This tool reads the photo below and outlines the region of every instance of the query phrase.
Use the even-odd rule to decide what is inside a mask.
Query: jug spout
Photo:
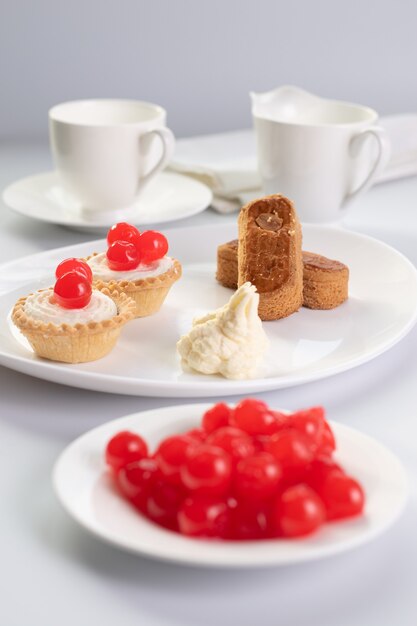
[[[255,117],[273,120],[290,122],[295,120],[310,110],[312,106],[316,106],[322,99],[298,87],[289,85],[284,85],[269,91],[260,93],[250,92],[250,96],[252,105],[252,113]]]

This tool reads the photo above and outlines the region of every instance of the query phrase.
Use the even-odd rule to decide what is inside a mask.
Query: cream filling
[[[173,266],[173,259],[167,256],[148,265],[140,265],[136,268],[132,270],[122,271],[114,271],[109,268],[107,258],[105,253],[101,253],[89,259],[88,262],[93,272],[94,279],[106,282],[113,281],[134,281],[160,275],[168,271]]]
[[[82,308],[76,309],[67,309],[52,301],[53,292],[52,288],[47,290],[28,295],[24,306],[24,310],[27,316],[35,320],[41,321],[46,324],[51,323],[58,326],[62,324],[67,324],[72,326],[78,324],[86,324],[92,322],[101,322],[112,318],[117,315],[117,306],[111,298],[97,290],[93,290],[91,299],[88,305]]]
[[[269,343],[258,314],[259,295],[253,285],[248,282],[241,286],[234,294],[225,306],[201,318],[194,320],[191,330],[178,341],[177,348],[182,360],[182,365],[185,370],[192,370],[205,374],[220,374],[227,378],[234,379],[246,379],[255,377],[259,366],[268,347]]]

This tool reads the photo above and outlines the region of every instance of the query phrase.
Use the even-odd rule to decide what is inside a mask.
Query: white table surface
[[[108,420],[143,409],[183,403],[177,400],[126,397],[85,391],[53,384],[0,368],[0,548],[1,563],[0,626],[68,626],[76,624],[139,626],[190,626],[215,624],[309,626],[409,626],[417,624],[417,489],[417,327],[401,343],[372,362],[329,379],[296,388],[261,394],[272,405],[289,408],[324,403],[331,418],[366,432],[391,448],[405,464],[411,480],[411,499],[401,520],[388,532],[370,544],[349,553],[317,562],[288,568],[240,572],[209,571],[164,564],[126,554],[87,535],[63,511],[52,493],[50,476],[53,463],[62,449],[79,434]],[[375,187],[353,208],[346,222],[349,228],[375,236],[402,251],[417,265],[417,177]],[[22,218],[1,205],[0,228],[0,262],[47,249],[88,240],[89,236]],[[0,188],[24,176],[51,168],[47,147],[35,145],[3,145],[0,151]],[[234,220],[235,216],[221,216],[210,210],[177,225],[197,225]]]

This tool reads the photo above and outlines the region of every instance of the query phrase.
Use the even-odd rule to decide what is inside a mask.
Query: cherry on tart
[[[273,411],[262,401],[247,398],[233,408],[223,403],[216,404],[203,414],[200,427],[165,438],[151,457],[143,439],[134,433],[122,432],[111,439],[106,450],[106,461],[112,469],[119,492],[142,514],[163,528],[191,537],[245,541],[278,538],[293,539],[311,534],[328,521],[347,518],[363,513],[365,498],[362,486],[352,477],[348,476],[332,457],[335,446],[334,436],[320,406],[288,415]]]
[[[101,253],[94,253],[88,258],[88,263],[92,270],[96,288],[106,288],[111,292],[116,291],[124,294],[134,302],[136,309],[135,317],[145,317],[158,312],[174,283],[181,277],[182,271],[181,265],[178,260],[166,256],[168,249],[168,243],[164,235],[155,231],[147,231],[141,234],[136,227],[124,222],[116,224],[108,231],[107,240],[107,250]]]
[[[118,241],[122,241],[132,243],[136,246],[139,246],[140,233],[138,229],[134,226],[125,222],[121,222],[114,225],[109,229],[107,236],[107,240],[108,246],[111,246],[114,242]]]
[[[56,268],[55,275],[57,279],[68,272],[72,271],[76,271],[82,275],[88,280],[92,282],[93,278],[93,274],[91,269],[87,262],[82,259],[76,258],[69,258],[62,261]]]
[[[122,241],[118,240],[111,244],[106,253],[108,265],[111,270],[118,271],[124,271],[133,270],[138,267],[140,260],[140,254],[137,246],[130,242]]]
[[[75,309],[82,308],[88,305],[91,299],[92,291],[92,286],[91,281],[86,278],[76,270],[72,270],[60,276],[57,280],[54,287],[54,301],[61,307],[69,309]]]
[[[168,242],[166,238],[163,234],[156,231],[146,231],[141,234],[139,242],[139,246],[141,254],[141,262],[145,264],[149,264],[162,258],[168,253]]]

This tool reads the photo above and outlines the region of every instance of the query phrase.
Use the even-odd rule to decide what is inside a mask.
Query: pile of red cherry
[[[135,226],[122,222],[114,225],[109,229],[107,236],[108,249],[106,255],[109,268],[115,271],[124,271],[136,269],[140,263],[146,265],[154,262],[165,256],[168,250],[168,242],[164,235],[155,231],[146,231],[141,234]],[[86,307],[91,300],[93,276],[91,268],[84,260],[77,258],[70,258],[61,262],[56,269],[56,283],[54,287],[54,301],[64,308],[73,309]]]
[[[291,538],[310,534],[327,521],[356,516],[364,510],[364,492],[359,483],[345,472],[332,458],[336,440],[320,406],[288,415],[271,410],[265,403],[254,399],[244,399],[234,409],[222,403],[216,404],[203,415],[201,427],[163,439],[153,454],[149,454],[147,444],[139,435],[127,431],[119,432],[107,444],[105,458],[114,476],[118,490],[146,517],[165,528],[193,537],[208,537],[235,540],[249,540],[279,537]]]
[[[55,274],[57,280],[54,287],[54,301],[62,307],[69,309],[83,308],[88,305],[91,299],[93,275],[91,268],[84,260],[77,258],[68,258],[63,261],[57,266]]]
[[[109,268],[115,271],[126,271],[135,269],[141,264],[150,264],[160,259],[166,255],[168,250],[168,242],[164,235],[156,231],[146,231],[141,234],[135,226],[122,222],[112,226],[108,232],[107,237],[108,249],[106,255]]]

